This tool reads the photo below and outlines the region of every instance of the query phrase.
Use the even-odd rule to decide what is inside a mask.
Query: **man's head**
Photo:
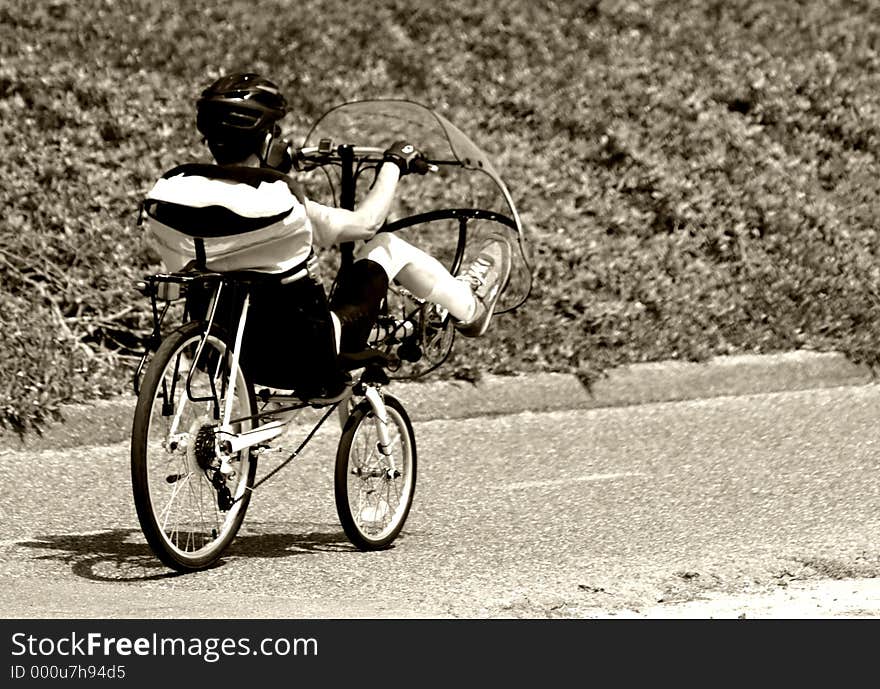
[[[197,103],[197,128],[204,137],[216,161],[222,165],[241,163],[252,155],[258,156],[262,164],[266,164],[273,139],[280,135],[279,122],[287,112],[287,103],[277,86],[268,80],[254,73],[235,73],[220,78],[203,91]]]

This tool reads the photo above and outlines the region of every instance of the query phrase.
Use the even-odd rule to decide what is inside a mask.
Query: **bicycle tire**
[[[187,370],[195,369],[190,389],[198,396],[210,390],[210,377],[214,378],[220,396],[228,389],[231,340],[218,326],[213,325],[197,363],[193,360],[206,326],[205,322],[195,321],[183,325],[163,340],[152,359],[144,376],[133,419],[131,446],[131,474],[133,497],[141,529],[154,554],[167,566],[182,572],[205,569],[215,563],[235,538],[246,513],[256,472],[256,459],[248,449],[240,451],[232,461],[233,473],[223,479],[217,468],[215,429],[218,423],[214,402],[194,402],[186,393]],[[239,366],[235,379],[234,393],[237,397],[233,418],[246,417],[257,413],[253,386]],[[252,421],[240,423],[240,431],[252,427]]]
[[[411,422],[401,402],[389,394],[385,396],[392,453],[398,474],[394,474],[385,455],[379,452],[372,408],[366,400],[358,404],[349,416],[338,445],[334,475],[334,490],[337,513],[346,536],[358,549],[366,551],[386,549],[398,537],[408,517],[415,491],[417,460],[415,437]]]

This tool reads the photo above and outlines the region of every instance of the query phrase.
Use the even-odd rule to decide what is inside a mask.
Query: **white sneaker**
[[[505,238],[495,233],[487,240],[477,257],[466,272],[456,277],[469,285],[474,294],[477,307],[475,316],[470,320],[456,322],[456,328],[461,334],[468,337],[478,337],[486,333],[495,305],[509,278],[511,270],[511,249]]]

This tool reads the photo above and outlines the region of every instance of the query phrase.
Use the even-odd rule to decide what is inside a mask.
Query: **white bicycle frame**
[[[217,436],[222,439],[219,444],[221,463],[220,471],[225,474],[231,472],[230,463],[234,456],[242,450],[266,443],[280,436],[285,432],[288,422],[275,420],[259,425],[255,428],[244,431],[235,430],[238,425],[233,419],[234,397],[230,392],[237,382],[231,379],[222,411],[222,417]],[[369,383],[364,383],[364,396],[368,401],[372,410],[378,438],[378,449],[384,455],[390,457],[391,444],[386,406],[377,386]],[[242,345],[250,304],[250,295],[246,294],[243,301],[231,357],[231,371],[238,371]],[[348,397],[338,406],[340,423],[343,427],[349,415]],[[205,336],[209,330],[219,296],[219,289],[212,298],[208,313],[211,314]],[[294,278],[305,277],[306,272],[302,276],[298,274],[287,281],[292,282]],[[200,344],[196,358],[201,351]]]

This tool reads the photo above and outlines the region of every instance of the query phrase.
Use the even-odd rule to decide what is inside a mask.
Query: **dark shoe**
[[[340,391],[335,394],[323,391],[309,397],[303,401],[312,406],[325,406],[337,403],[349,397],[352,393],[351,388],[346,386]]]
[[[489,238],[477,257],[464,274],[458,276],[459,279],[469,284],[474,294],[477,305],[476,315],[470,320],[456,322],[456,328],[461,334],[468,337],[478,337],[486,333],[495,305],[509,278],[511,270],[511,249],[507,241],[500,235],[496,234]]]
[[[297,392],[298,397],[311,406],[323,406],[334,404],[347,398],[352,394],[351,385],[351,380],[349,376],[345,376],[345,378],[334,384],[327,385],[323,387],[315,389],[311,388],[301,390]]]

